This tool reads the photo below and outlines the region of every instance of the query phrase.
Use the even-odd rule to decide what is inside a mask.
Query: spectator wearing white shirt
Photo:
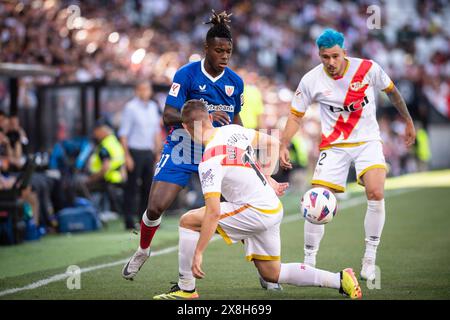
[[[125,162],[128,174],[128,178],[125,186],[124,199],[124,208],[125,226],[128,230],[134,228],[134,216],[135,212],[143,212],[147,206],[148,196],[151,185],[156,157],[160,150],[162,145],[160,131],[161,117],[158,106],[155,102],[151,100],[153,93],[152,87],[150,81],[139,81],[135,88],[135,97],[126,104],[123,113],[120,127],[118,135],[126,153]],[[139,195],[139,201],[135,198]],[[136,204],[139,204],[139,208],[136,208]]]

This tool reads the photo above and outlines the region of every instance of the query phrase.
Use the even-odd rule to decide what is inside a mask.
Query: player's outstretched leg
[[[278,261],[270,261],[254,260],[255,265],[263,278],[267,281],[300,286],[311,286],[333,288],[339,290],[339,292],[353,299],[360,299],[362,296],[361,288],[351,268],[344,269],[342,272],[334,273],[318,269],[302,263],[292,263],[282,264]]]
[[[368,170],[361,178],[365,185],[367,200],[367,209],[364,222],[365,236],[365,252],[362,261],[362,267],[360,275],[362,279],[372,281],[376,278],[375,266],[376,256],[385,221],[384,185],[386,172],[385,169],[379,168]]]
[[[196,290],[196,282],[192,272],[192,265],[194,254],[200,235],[201,224],[205,213],[205,207],[203,207],[198,209],[192,210],[185,214],[180,218],[179,235],[179,281],[166,293],[155,296],[152,298],[158,300],[193,299],[200,298]]]
[[[316,256],[318,252],[321,241],[324,235],[325,229],[325,225],[319,225],[313,224],[305,220],[304,225],[304,263],[310,266],[315,267],[316,263]]]
[[[191,267],[195,249],[201,233],[179,226],[179,279],[177,283],[173,285],[169,292],[152,297],[157,300],[173,300],[197,299],[199,296],[195,286],[195,279],[192,273]]]
[[[122,269],[122,277],[128,280],[133,279],[150,256],[150,244],[161,222],[161,214],[172,204],[182,187],[176,184],[159,181],[154,181],[150,191],[149,200],[147,209],[144,213],[141,223],[140,240],[140,244],[137,250]]]
[[[385,209],[384,200],[375,201],[369,199],[368,204],[367,211],[364,223],[365,231],[365,241],[366,247],[363,259],[362,260],[361,279],[372,281],[376,278],[375,265],[377,248],[379,244],[385,220]]]
[[[316,263],[316,257],[319,250],[320,244],[325,232],[325,225],[319,225],[313,224],[305,220],[304,225],[304,263],[310,266],[315,267]],[[334,193],[336,191],[322,185],[312,184],[312,188],[317,187],[325,188]]]

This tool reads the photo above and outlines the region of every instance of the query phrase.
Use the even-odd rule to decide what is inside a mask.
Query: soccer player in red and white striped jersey
[[[327,29],[316,39],[322,63],[303,76],[293,98],[290,114],[282,136],[280,151],[280,165],[286,169],[291,169],[288,147],[293,136],[297,132],[301,119],[309,106],[314,103],[319,104],[322,130],[319,159],[311,182],[313,186],[319,186],[327,188],[334,192],[344,192],[350,164],[354,163],[357,175],[358,183],[365,187],[368,203],[364,224],[366,248],[362,263],[361,278],[371,280],[375,278],[375,264],[376,254],[385,220],[384,186],[387,169],[382,149],[382,143],[376,116],[375,96],[378,91],[384,91],[406,122],[405,133],[405,143],[409,148],[415,141],[415,131],[413,123],[403,98],[390,78],[378,64],[371,60],[347,57],[344,47],[344,36],[335,30]],[[305,221],[305,263],[314,266],[320,242],[324,234],[324,225],[315,225]]]

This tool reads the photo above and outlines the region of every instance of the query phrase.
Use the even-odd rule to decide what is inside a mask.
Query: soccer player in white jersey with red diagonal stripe
[[[299,263],[280,263],[280,225],[283,215],[283,207],[277,195],[282,195],[288,184],[280,184],[270,177],[278,161],[279,140],[263,133],[258,135],[255,130],[244,128],[238,125],[230,125],[219,128],[212,127],[212,116],[208,114],[205,103],[200,100],[190,100],[184,104],[182,111],[183,126],[197,143],[201,143],[206,147],[199,168],[199,175],[205,200],[205,207],[190,211],[181,217],[179,232],[179,281],[167,293],[154,296],[157,300],[189,299],[199,298],[195,278],[202,279],[205,275],[202,269],[203,253],[214,233],[218,232],[228,244],[243,241],[247,260],[254,263],[261,277],[267,282],[289,284],[300,286],[316,286],[334,288],[354,299],[362,298],[361,289],[352,269],[348,268],[336,273],[321,270]],[[263,168],[255,161],[253,149],[267,149],[273,151],[268,154],[268,164]],[[222,194],[226,202],[219,201]],[[237,269],[229,272],[239,272]]]
[[[293,98],[290,114],[283,133],[280,148],[280,163],[283,168],[288,169],[292,168],[289,159],[288,147],[293,136],[297,132],[301,119],[309,106],[314,103],[319,103],[322,131],[321,150],[311,184],[327,188],[334,192],[344,192],[349,168],[353,161],[356,170],[358,183],[365,187],[368,204],[364,223],[366,248],[362,262],[361,278],[371,280],[375,279],[375,264],[376,254],[385,220],[384,186],[386,174],[386,167],[376,115],[375,97],[377,92],[384,91],[406,122],[405,143],[408,147],[414,143],[415,131],[413,123],[403,98],[389,77],[377,63],[371,60],[347,57],[344,47],[344,36],[335,30],[327,29],[316,39],[322,63],[303,76]],[[305,221],[304,229],[305,263],[315,266],[318,249],[324,233],[324,225],[315,225]]]

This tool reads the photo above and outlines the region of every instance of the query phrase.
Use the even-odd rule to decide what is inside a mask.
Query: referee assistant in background
[[[160,133],[160,127],[161,117],[158,105],[152,100],[153,90],[150,81],[139,81],[135,88],[135,97],[126,104],[123,112],[119,134],[120,141],[124,148],[126,153],[125,162],[128,174],[124,195],[124,211],[125,225],[126,229],[133,229],[135,226],[134,215],[143,213],[146,208],[154,171],[155,155],[158,155],[162,145]],[[138,209],[135,204],[139,204]],[[138,196],[139,200],[135,198]]]

